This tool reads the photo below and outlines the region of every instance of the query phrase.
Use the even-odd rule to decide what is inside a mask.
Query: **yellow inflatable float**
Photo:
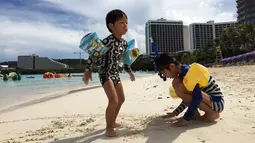
[[[171,97],[171,98],[175,99],[179,98],[176,94],[174,89],[172,85],[169,87],[169,94]]]
[[[187,73],[184,77],[183,82],[184,85],[188,91],[193,91],[193,90],[198,83],[200,88],[206,86],[207,86],[208,82],[210,78],[210,73],[208,69],[202,65],[197,63],[193,63],[190,67],[190,68]],[[179,97],[176,94],[174,89],[172,85],[169,88],[169,94],[173,99],[177,99]]]
[[[183,82],[184,85],[188,91],[193,91],[193,90],[197,84],[198,84],[200,88],[205,86],[207,85],[210,78],[210,74],[208,69],[202,65],[197,63],[193,63],[187,73],[184,77]]]

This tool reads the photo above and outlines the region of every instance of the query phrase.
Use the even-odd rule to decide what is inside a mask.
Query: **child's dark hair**
[[[109,27],[108,25],[111,23],[113,24],[117,21],[123,18],[124,17],[128,18],[127,17],[127,15],[122,11],[118,9],[117,9],[110,11],[106,16],[106,25],[109,31],[112,33],[112,31]]]
[[[174,57],[169,55],[168,53],[163,53],[158,56],[160,57],[156,57],[154,61],[158,71],[161,71],[169,66],[169,64],[173,64],[178,65],[180,64]]]

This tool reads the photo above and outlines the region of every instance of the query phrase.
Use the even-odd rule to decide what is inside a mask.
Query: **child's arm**
[[[180,104],[173,112],[175,115],[176,116],[177,116],[186,109],[187,106],[186,105],[183,100]]]
[[[192,101],[188,108],[188,109],[184,115],[183,118],[188,121],[192,118],[197,110],[197,109],[202,101],[202,93],[200,89],[198,84],[197,84],[192,92],[193,98],[192,96]]]
[[[128,73],[130,77],[131,81],[135,81],[135,76],[132,72],[130,65],[128,65],[124,64],[124,68],[127,73],[128,71]]]

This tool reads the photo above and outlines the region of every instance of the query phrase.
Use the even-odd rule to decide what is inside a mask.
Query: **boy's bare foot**
[[[193,120],[203,120],[201,114],[200,115],[199,111],[197,111],[192,119]]]
[[[106,133],[104,134],[108,137],[116,137],[117,135],[113,128],[106,128]]]
[[[121,125],[120,123],[114,123],[113,128],[117,128],[122,126]]]
[[[220,117],[219,113],[214,112],[216,113],[207,114],[205,113],[202,117],[201,115],[201,120],[206,121],[214,121]]]

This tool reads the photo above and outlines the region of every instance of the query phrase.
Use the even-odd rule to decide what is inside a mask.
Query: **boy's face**
[[[169,66],[161,71],[161,73],[162,73],[168,78],[176,78],[178,74],[176,68],[177,67],[173,64],[169,64]]]
[[[113,26],[112,31],[113,31],[118,34],[121,35],[125,35],[128,30],[128,21],[126,17],[124,15],[123,18],[115,22]]]

